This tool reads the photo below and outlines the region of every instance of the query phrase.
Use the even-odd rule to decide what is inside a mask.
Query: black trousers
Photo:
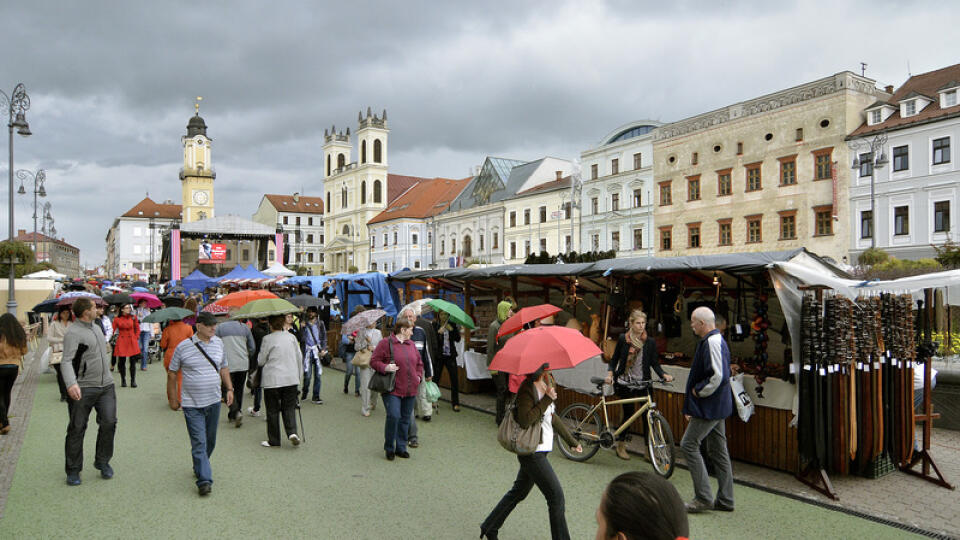
[[[58,386],[60,394],[61,400],[67,397],[66,387],[62,375],[60,368],[61,364],[54,364],[53,368],[56,374]]]
[[[242,410],[242,399],[245,389],[246,380],[248,371],[240,371],[230,372],[231,385],[234,390],[234,399],[228,410],[228,419],[233,421],[236,417],[238,412]],[[222,396],[226,397],[226,387],[221,386]]]
[[[517,504],[526,498],[535,484],[547,500],[552,540],[570,540],[565,517],[565,500],[563,491],[558,479],[547,459],[547,452],[536,452],[528,456],[517,456],[520,465],[520,469],[513,485],[480,526],[484,534],[496,533]]]
[[[492,378],[496,389],[496,422],[499,426],[504,417],[506,408],[506,404],[512,394],[509,390],[508,384],[509,374],[501,371],[496,373]]]
[[[123,357],[117,357],[118,359],[119,367],[118,367],[122,382],[126,383],[126,361],[129,360],[130,381],[132,385],[135,383],[137,366],[140,356],[136,355],[137,356]]]
[[[459,384],[458,369],[456,361],[456,357],[450,356],[443,356],[441,353],[434,363],[433,368],[433,378],[434,382],[439,382],[441,378],[444,367],[448,370],[451,388],[451,401],[452,405],[459,405]]]
[[[281,443],[279,429],[281,415],[285,431],[287,437],[297,432],[296,413],[298,391],[297,384],[283,387],[263,389],[263,397],[266,409],[267,431],[268,442],[272,446],[279,446]]]
[[[9,425],[8,415],[11,399],[12,389],[19,372],[19,366],[13,364],[8,365],[0,365],[0,428]]]
[[[108,464],[113,455],[117,416],[115,386],[112,384],[105,387],[81,387],[81,399],[77,401],[70,399],[68,403],[69,420],[65,443],[65,470],[68,475],[81,472],[83,466],[83,442],[91,409],[96,409],[97,415],[98,431],[94,464],[99,465]]]

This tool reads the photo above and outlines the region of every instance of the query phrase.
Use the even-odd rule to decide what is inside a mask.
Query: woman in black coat
[[[608,368],[606,383],[614,385],[615,394],[620,398],[643,397],[647,392],[632,387],[640,384],[645,381],[650,381],[652,368],[662,380],[672,381],[673,377],[662,370],[658,360],[655,340],[648,336],[646,329],[647,316],[642,310],[634,310],[630,315],[628,322],[628,330],[619,338]],[[626,430],[618,437],[616,451],[618,457],[625,460],[631,459],[626,450]],[[622,421],[627,421],[635,412],[635,403],[622,404],[623,410]]]

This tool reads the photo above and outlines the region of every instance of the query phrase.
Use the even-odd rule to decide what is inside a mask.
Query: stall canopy
[[[238,264],[226,274],[215,279],[219,282],[222,282],[227,280],[238,279],[244,274],[245,268],[240,264]]]
[[[397,289],[388,285],[386,276],[377,272],[361,274],[338,274],[332,277],[336,282],[336,293],[343,307],[341,311],[346,318],[357,305],[377,305],[382,309],[386,311],[388,316],[395,317],[401,305]]]
[[[203,291],[209,286],[213,286],[217,283],[216,279],[211,278],[203,273],[199,270],[195,270],[190,274],[181,280],[179,284],[185,291],[189,292],[193,290]]]
[[[287,268],[280,262],[277,262],[268,268],[262,271],[263,274],[274,277],[291,277],[296,275],[297,273]]]
[[[29,279],[62,279],[66,277],[66,275],[57,272],[51,269],[35,272],[22,277]]]

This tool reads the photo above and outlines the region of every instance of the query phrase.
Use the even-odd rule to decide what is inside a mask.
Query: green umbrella
[[[232,313],[231,319],[259,318],[298,312],[302,309],[298,307],[286,300],[278,298],[270,298],[255,300],[247,303]]]
[[[474,329],[475,325],[471,317],[464,312],[459,306],[447,301],[439,299],[434,299],[426,302],[434,311],[445,311],[449,316],[449,320],[455,323],[460,324],[470,329]]]
[[[142,322],[151,323],[161,323],[174,320],[181,320],[189,316],[194,314],[193,311],[187,309],[175,307],[170,307],[158,310],[143,318]]]

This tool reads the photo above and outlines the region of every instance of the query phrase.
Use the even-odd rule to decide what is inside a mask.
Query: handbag
[[[516,395],[510,403],[498,429],[498,442],[507,450],[521,456],[533,454],[541,442],[542,434],[541,421],[536,422],[524,429],[515,419]]]
[[[370,365],[370,361],[372,356],[372,352],[368,349],[363,349],[355,354],[351,362],[353,366],[361,368],[368,368]]]
[[[375,370],[368,384],[368,389],[381,393],[389,393],[393,391],[395,387],[396,371],[382,374]],[[393,364],[393,355],[392,342],[389,342],[390,354],[390,364]]]
[[[435,382],[431,381],[427,381],[425,384],[425,390],[427,399],[430,403],[434,403],[438,402],[442,395],[440,390],[438,386]]]

